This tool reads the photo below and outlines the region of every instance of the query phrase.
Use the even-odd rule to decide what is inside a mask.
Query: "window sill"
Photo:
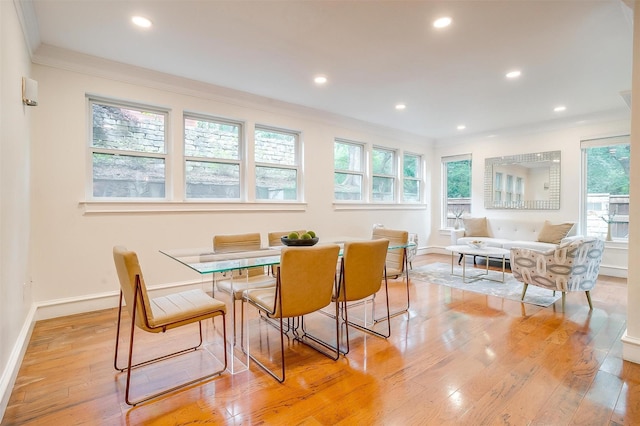
[[[406,203],[402,204],[396,203],[373,203],[351,202],[334,202],[333,205],[334,210],[338,211],[357,210],[424,210],[427,208],[427,204],[413,203]]]
[[[305,211],[307,207],[307,203],[297,202],[198,202],[164,201],[84,201],[79,203],[79,207],[83,209],[83,215],[102,214],[156,213],[197,212],[214,212],[279,211]]]

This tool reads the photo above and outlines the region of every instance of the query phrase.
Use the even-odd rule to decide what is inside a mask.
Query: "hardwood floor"
[[[253,364],[249,370],[235,375],[225,375],[149,403],[132,408],[124,403],[123,375],[112,368],[117,310],[113,309],[37,322],[1,425],[238,424],[343,425],[401,424],[406,425],[444,424],[495,425],[640,425],[640,365],[623,361],[620,339],[626,327],[626,280],[602,276],[592,293],[594,311],[589,311],[584,293],[568,293],[565,313],[561,312],[560,302],[545,308],[449,288],[411,279],[411,312],[391,319],[392,334],[388,341],[351,330],[351,353],[335,362],[299,343],[289,343],[286,352],[286,381],[281,385]],[[185,362],[178,357],[139,376],[138,386],[167,384],[204,365],[201,360]],[[162,339],[160,346],[173,348],[194,336],[195,330],[173,330],[161,336],[140,333],[140,348]],[[423,255],[413,261],[413,268],[432,262],[448,262],[449,256]],[[400,281],[391,282],[392,300],[401,303],[403,287]],[[261,351],[270,342],[262,342]]]

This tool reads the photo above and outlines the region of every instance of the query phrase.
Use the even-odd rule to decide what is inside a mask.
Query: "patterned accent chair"
[[[531,249],[519,248],[511,248],[511,267],[513,275],[516,279],[524,283],[522,295],[523,301],[529,284],[540,287],[562,292],[562,307],[564,311],[566,291],[585,291],[590,309],[593,309],[590,293],[591,289],[595,286],[598,275],[604,248],[604,242],[599,239],[586,238],[574,240],[560,245],[556,248],[545,252]]]

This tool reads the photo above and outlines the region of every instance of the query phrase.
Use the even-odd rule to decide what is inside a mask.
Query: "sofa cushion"
[[[567,235],[574,225],[573,223],[552,224],[546,220],[538,236],[538,242],[541,242],[555,244],[560,244],[561,240]]]
[[[481,218],[463,218],[463,222],[465,231],[464,236],[467,237],[489,237],[487,225],[487,220],[486,216]]]

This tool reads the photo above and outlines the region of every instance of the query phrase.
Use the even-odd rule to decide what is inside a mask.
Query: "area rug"
[[[505,273],[505,283],[479,279],[464,283],[461,277],[451,275],[451,265],[444,263],[434,263],[409,270],[410,277],[431,283],[468,291],[489,295],[545,307],[549,306],[561,297],[561,292],[557,292],[555,297],[552,291],[531,285],[528,288],[524,300],[521,300],[523,286],[522,282],[516,280],[510,272]],[[470,276],[485,272],[484,268],[474,268],[468,264],[466,270],[467,280]],[[488,277],[499,280],[502,276],[502,272],[489,270]],[[462,266],[454,265],[454,274],[462,275]]]

